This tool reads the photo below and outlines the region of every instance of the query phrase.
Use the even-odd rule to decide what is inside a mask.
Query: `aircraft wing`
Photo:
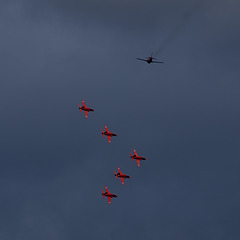
[[[88,111],[84,111],[85,113],[86,118],[88,118]]]
[[[136,159],[138,167],[140,167],[140,160],[137,159],[137,161]]]
[[[148,61],[145,59],[139,58],[135,58],[142,61]]]
[[[133,149],[135,156],[139,156],[138,155],[135,149]]]
[[[152,63],[163,63],[165,62],[157,61],[152,61]]]
[[[111,194],[110,193],[106,186],[105,185],[105,189],[107,193],[107,194]]]
[[[117,167],[119,173],[122,174],[122,173],[119,167]]]
[[[111,197],[108,197],[108,203],[111,204]]]
[[[84,101],[82,99],[82,103],[85,108],[87,108],[87,107]]]
[[[106,125],[104,125],[106,131],[109,132],[109,131]]]
[[[122,185],[124,185],[124,178],[122,177],[120,177]]]
[[[109,143],[111,143],[111,136],[107,136]]]

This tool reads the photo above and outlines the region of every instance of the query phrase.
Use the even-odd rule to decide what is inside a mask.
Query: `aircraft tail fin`
[[[134,158],[132,154],[130,153],[132,161],[133,161]]]
[[[117,176],[118,177],[116,172],[114,171],[116,178],[117,180]]]
[[[82,109],[82,108],[80,104],[78,104],[80,111],[81,113]]]
[[[101,129],[103,137],[105,136],[105,132]]]
[[[101,190],[103,197],[104,198],[105,197],[105,193]]]

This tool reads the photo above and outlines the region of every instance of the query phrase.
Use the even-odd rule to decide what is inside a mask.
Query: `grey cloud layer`
[[[1,83],[0,105],[2,110],[1,121],[1,206],[0,235],[3,240],[40,239],[120,239],[124,238],[153,239],[239,239],[238,223],[240,194],[239,189],[239,83],[238,58],[237,49],[239,40],[238,29],[239,15],[235,10],[240,5],[237,1],[210,3],[194,15],[159,58],[167,62],[159,67],[135,61],[135,57],[146,56],[164,41],[191,2],[165,1],[131,2],[90,1],[34,1],[15,2],[2,2],[0,30],[3,34],[0,41]],[[100,130],[105,124],[118,133],[110,145],[101,137]],[[118,166],[132,177],[123,187],[114,177],[113,171]],[[82,99],[95,110],[87,120],[78,112],[77,105]],[[119,199],[113,199],[111,208],[102,198],[100,190],[105,186],[118,195]],[[148,159],[138,169],[135,162],[131,162],[129,152],[134,148]]]

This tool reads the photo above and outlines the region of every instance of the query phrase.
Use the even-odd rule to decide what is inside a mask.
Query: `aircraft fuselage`
[[[91,112],[89,111],[94,111],[94,109],[89,108],[85,108],[83,105],[83,107],[79,108],[81,107],[78,108],[84,111]]]
[[[110,137],[114,136],[117,136],[117,134],[111,133],[105,131],[104,134],[107,136],[112,136]],[[102,134],[103,134],[103,133],[102,132]]]
[[[146,60],[149,65],[152,61],[154,59],[151,57],[150,57]]]
[[[114,194],[110,194],[104,193],[105,196],[113,198],[113,197],[117,197],[118,196]],[[103,195],[103,194],[102,193],[102,195]]]
[[[144,157],[133,155],[131,158],[133,157],[133,159],[140,160],[146,160],[146,158]]]
[[[117,173],[117,176],[123,178],[129,178],[131,177],[125,174],[123,174]],[[116,174],[115,175],[116,177]]]

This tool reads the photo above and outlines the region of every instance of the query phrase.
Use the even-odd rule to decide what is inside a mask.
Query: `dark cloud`
[[[135,61],[136,57],[148,55],[163,43],[188,9],[193,5],[191,1],[103,1],[53,1],[1,1],[0,20],[0,56],[1,69],[0,73],[1,139],[1,212],[0,233],[1,239],[94,239],[98,238],[179,239],[239,239],[238,223],[240,194],[239,189],[239,79],[238,62],[239,22],[238,1],[206,1],[185,25],[159,58],[165,61],[164,65],[150,65]],[[110,207],[100,194],[105,184],[119,196]],[[95,110],[87,120],[78,112],[77,105],[82,99]],[[102,138],[100,129],[104,124],[119,135],[110,144]],[[129,153],[134,148],[148,159],[139,168],[131,161]],[[122,186],[113,173],[117,166],[133,177]]]

